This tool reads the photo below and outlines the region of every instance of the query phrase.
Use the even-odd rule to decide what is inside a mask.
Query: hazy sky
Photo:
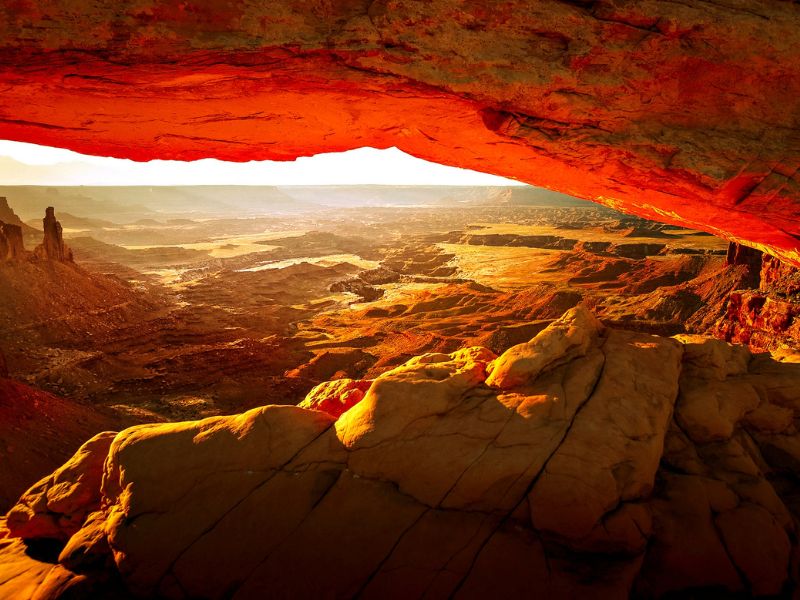
[[[384,150],[362,148],[341,153],[322,154],[289,162],[257,161],[245,163],[233,163],[210,159],[188,162],[158,160],[142,163],[128,160],[84,155],[67,150],[24,143],[0,140],[0,185],[209,185],[213,184],[272,185],[359,184],[446,185],[513,185],[519,182],[473,171],[431,163],[408,155],[395,148]]]

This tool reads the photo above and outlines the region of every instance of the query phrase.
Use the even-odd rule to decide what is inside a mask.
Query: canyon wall
[[[748,345],[753,349],[774,350],[780,347],[800,348],[800,269],[768,255],[763,256],[756,250],[732,244],[728,253],[728,265],[746,265],[749,269],[748,279],[752,285],[748,288],[735,291],[727,298],[724,316],[716,325],[714,333],[728,341]]]
[[[723,2],[515,0],[488,3],[471,0],[285,0],[279,3],[138,1],[68,3],[46,0],[8,3],[0,7],[0,137],[137,160],[162,159],[290,160],[296,157],[363,146],[394,147],[432,161],[495,173],[572,194],[652,219],[699,228],[752,246],[800,266],[800,6],[793,2],[766,0],[727,0]]]

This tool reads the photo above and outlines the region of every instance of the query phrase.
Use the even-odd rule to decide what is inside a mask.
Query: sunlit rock
[[[11,4],[0,9],[0,79],[2,83],[0,137],[63,147],[87,153],[144,160],[217,158],[230,160],[287,159],[356,147],[397,148],[432,161],[496,173],[582,197],[649,218],[701,228],[800,264],[797,238],[800,233],[799,136],[800,52],[797,4],[790,2],[743,0],[737,3],[565,2],[559,0],[451,3],[446,1],[383,3],[282,1],[277,6],[254,3],[186,5],[179,1],[66,4],[53,0]]]
[[[514,388],[536,378],[542,372],[586,354],[590,345],[602,329],[602,326],[587,308],[580,306],[571,310],[544,330],[529,342],[512,347],[490,364],[487,385],[503,389]]]
[[[336,418],[363,399],[364,395],[373,382],[369,380],[353,380],[345,378],[322,383],[313,388],[298,406],[302,408],[319,410],[327,413]]]

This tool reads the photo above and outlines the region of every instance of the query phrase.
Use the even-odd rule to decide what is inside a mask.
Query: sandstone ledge
[[[796,474],[800,468],[800,441],[794,422],[800,411],[800,365],[779,363],[718,340],[689,335],[673,339],[604,328],[580,305],[526,343],[497,358],[483,347],[417,357],[362,387],[353,382],[309,395],[338,412],[335,393],[366,389],[363,397],[338,418],[325,412],[289,406],[267,406],[239,415],[192,422],[138,426],[85,445],[70,463],[32,488],[10,512],[8,541],[0,545],[2,574],[0,596],[56,598],[70,590],[117,584],[119,593],[177,598],[354,597],[621,597],[709,591],[769,595],[791,590],[797,580]],[[21,540],[68,537],[55,567],[25,558]],[[49,528],[55,508],[40,498],[63,499],[57,506],[82,519],[81,527]],[[97,461],[105,461],[101,478],[94,476]]]

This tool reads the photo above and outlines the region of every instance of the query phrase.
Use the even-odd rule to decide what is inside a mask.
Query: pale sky
[[[289,162],[259,161],[236,163],[207,159],[190,162],[156,160],[145,163],[122,159],[84,155],[68,150],[18,142],[0,140],[0,185],[299,185],[373,184],[396,185],[522,185],[516,181],[473,171],[431,163],[411,156],[395,148],[383,150],[362,148],[340,153],[322,154]]]

